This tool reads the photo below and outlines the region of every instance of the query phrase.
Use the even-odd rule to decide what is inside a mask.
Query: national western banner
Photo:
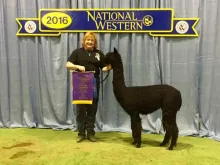
[[[94,73],[92,72],[72,72],[72,88],[73,86],[72,93],[72,104],[92,104],[93,99],[94,95]]]
[[[153,36],[173,36],[184,37],[188,36],[197,37],[198,34],[195,27],[199,20],[199,18],[174,18],[174,10],[171,8],[161,8],[157,9],[140,8],[136,9],[40,9],[38,14],[38,18],[18,18],[16,19],[19,25],[19,29],[16,36],[46,36],[58,36],[62,33],[67,32],[90,32],[123,33],[131,33],[135,32],[142,33],[148,33]]]

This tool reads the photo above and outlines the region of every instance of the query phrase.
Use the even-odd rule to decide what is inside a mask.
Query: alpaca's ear
[[[118,54],[118,52],[116,48],[114,46],[114,53]]]

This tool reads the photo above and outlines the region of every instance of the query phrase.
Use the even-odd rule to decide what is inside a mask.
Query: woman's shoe
[[[89,137],[88,135],[88,140],[90,140],[92,142],[97,142],[97,140],[94,135],[90,135]]]
[[[85,136],[78,136],[76,142],[78,143],[83,141],[84,139],[85,141]]]

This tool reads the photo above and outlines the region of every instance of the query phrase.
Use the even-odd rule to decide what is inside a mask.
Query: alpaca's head
[[[109,64],[114,65],[116,62],[121,60],[121,57],[116,48],[115,47],[113,52],[108,52],[106,55],[106,63]]]

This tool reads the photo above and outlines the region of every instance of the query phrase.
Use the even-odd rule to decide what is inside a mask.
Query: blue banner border
[[[53,32],[55,31],[45,32],[39,31],[39,33],[27,33],[27,32],[25,33],[21,32],[24,27],[22,26],[21,21],[35,21],[39,23],[39,19],[37,18],[16,18],[16,22],[18,23],[19,27],[18,32],[17,30],[16,36],[60,36],[61,32]],[[39,28],[39,27],[40,26],[36,27]],[[37,25],[39,25],[38,23]]]
[[[99,8],[91,9],[93,8],[81,9],[48,9],[42,8],[39,10],[38,17],[40,21],[39,26],[40,31],[45,32],[88,32],[105,33],[141,33],[158,32],[171,32],[173,31],[173,27],[174,9],[172,8],[131,8],[107,8],[101,9],[103,8],[97,9]],[[108,30],[42,30],[41,23],[42,21],[40,15],[41,17],[41,11],[57,11],[61,12],[68,11],[163,11],[166,10],[171,11],[172,14],[171,19],[171,25],[170,30],[159,30],[161,31],[155,30],[129,30],[131,31],[125,30],[114,30],[116,31]]]
[[[186,22],[190,21],[194,21],[193,26],[192,24],[191,28],[189,27],[193,33],[189,34],[185,33],[182,34],[178,33],[173,33],[177,30],[174,30],[170,33],[163,33],[165,32],[161,33],[155,32],[156,33],[152,32],[154,33],[151,32],[148,34],[154,37],[160,37],[158,36],[165,37],[198,37],[199,35],[195,28],[195,27],[198,23],[200,19],[198,18],[174,18],[174,22],[177,21],[175,22],[182,21],[186,21]],[[174,26],[173,29],[175,29]]]
[[[198,37],[199,35],[195,28],[200,19],[198,18],[190,18],[192,17],[186,18],[174,18],[174,9],[172,8],[121,8],[103,8],[105,9],[100,8],[90,9],[92,8],[82,9],[57,8],[53,8],[45,9],[47,8],[43,8],[38,10],[38,18],[16,18],[16,20],[19,26],[19,28],[16,34],[16,36],[59,36],[63,32],[83,32],[110,33],[149,33],[150,36],[157,37]],[[75,30],[65,30],[60,29],[58,30],[54,29],[50,30],[42,30],[41,27],[41,23],[40,12],[43,11],[61,11],[59,12],[66,11],[106,11],[104,10],[113,11],[148,11],[146,10],[153,11],[160,11],[169,10],[172,12],[171,25],[171,30],[167,31],[147,30],[130,30],[132,31],[124,30]],[[176,33],[175,26],[174,22],[179,20],[192,21],[194,21],[194,25],[190,25],[191,32],[190,34],[184,33],[182,34]],[[37,26],[38,31],[33,33],[24,32],[21,30],[25,28],[22,25],[21,21],[34,21],[38,23]]]

